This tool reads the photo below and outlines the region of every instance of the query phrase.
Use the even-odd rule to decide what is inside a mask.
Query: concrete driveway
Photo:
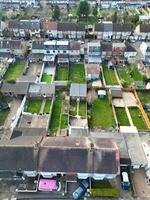
[[[27,72],[27,75],[36,75],[36,76],[40,74],[42,66],[42,64],[40,63],[31,63],[29,66],[29,68]]]
[[[12,103],[11,101],[11,106],[9,114],[6,120],[4,125],[5,129],[9,129],[11,125],[13,117],[14,117],[17,111],[20,106],[22,101],[19,99],[13,98]]]
[[[138,170],[134,170],[133,177],[133,181],[135,189],[137,196],[141,198],[142,199],[146,198],[150,199],[150,184],[149,186],[146,182],[146,178],[145,173],[143,169],[136,169]]]

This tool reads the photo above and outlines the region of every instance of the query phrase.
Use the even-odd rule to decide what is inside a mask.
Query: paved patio
[[[21,118],[19,125],[19,128],[23,127],[30,128],[45,128],[45,130],[48,126],[49,120],[49,115],[23,115]]]
[[[133,93],[131,92],[123,92],[123,98],[122,99],[116,98],[115,97],[112,101],[112,104],[116,107],[126,107],[124,106],[131,107],[137,107],[137,102],[136,98],[135,98]]]

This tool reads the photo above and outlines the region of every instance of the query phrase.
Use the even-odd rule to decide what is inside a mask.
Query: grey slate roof
[[[56,30],[61,31],[85,31],[85,25],[81,24],[69,23],[58,23],[58,29]]]
[[[98,32],[103,32],[104,30],[104,24],[103,23],[99,23],[95,25],[95,31]]]
[[[119,174],[119,152],[115,142],[109,139],[99,139],[83,137],[53,137],[51,138],[45,138],[42,143],[39,150],[39,161],[38,170],[46,172],[48,171],[55,172],[78,173],[91,173],[114,174]]]
[[[106,23],[99,23],[95,25],[95,31],[98,32],[131,32],[132,30],[131,26],[128,24],[120,24]]]
[[[112,51],[112,43],[103,43],[105,42],[101,43],[101,48],[102,52],[104,52],[107,51],[105,52]]]
[[[72,83],[70,89],[70,96],[73,97],[87,97],[87,85],[85,84]]]
[[[124,93],[122,92],[121,88],[110,88],[111,95],[112,94],[120,94],[120,95]]]
[[[8,27],[11,29],[17,29],[30,30],[34,31],[35,30],[39,30],[41,25],[40,22],[40,20],[23,20],[17,21],[13,20],[15,21],[10,21]]]
[[[113,31],[116,32],[131,32],[133,30],[131,26],[128,24],[113,24]]]
[[[150,31],[150,24],[141,24],[140,27],[140,32],[145,32],[149,33]]]
[[[40,41],[36,40],[38,41],[33,41],[32,44],[32,49],[44,49],[44,41]]]
[[[44,95],[49,94],[54,94],[55,92],[55,84],[44,84],[36,83],[38,84],[32,83],[34,84],[30,84],[28,92],[29,93],[42,94],[40,95],[46,94]]]
[[[36,148],[38,143],[40,143],[41,139],[41,137],[40,136],[36,136],[30,137],[23,136],[10,140],[0,140],[0,170],[7,170],[11,171],[16,170],[20,170],[18,169],[29,171],[37,170],[37,163],[38,149]]]
[[[0,49],[21,49],[22,48],[22,44],[21,40],[8,40],[4,39],[6,40],[0,40]]]
[[[110,23],[106,24],[108,23],[104,24],[104,32],[112,32],[113,30],[113,24],[112,23],[108,24]]]
[[[11,57],[10,53],[1,52],[0,54],[0,58],[11,58]]]
[[[17,82],[13,84],[5,82],[4,82],[1,88],[1,92],[4,93],[10,93],[10,92],[15,94],[16,95],[23,95],[27,94],[28,88],[29,87],[29,83],[27,82]]]

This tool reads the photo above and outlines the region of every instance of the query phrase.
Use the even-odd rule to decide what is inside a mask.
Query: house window
[[[51,53],[49,52],[51,51],[47,51],[47,54]]]
[[[63,53],[66,53],[66,51],[63,51]]]
[[[52,52],[55,53],[55,51]]]

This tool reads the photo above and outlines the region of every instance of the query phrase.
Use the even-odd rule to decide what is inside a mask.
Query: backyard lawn
[[[130,86],[133,81],[133,79],[131,77],[127,68],[118,68],[117,71],[122,84],[122,85],[126,86]]]
[[[61,129],[64,129],[68,127],[68,115],[62,114],[61,119]]]
[[[86,102],[82,101],[80,101],[79,104],[79,111],[78,115],[80,115],[82,117],[86,117],[86,112],[87,106]]]
[[[25,111],[33,114],[36,113],[38,114],[40,111],[42,103],[42,100],[38,99],[29,99],[28,98],[26,107]]]
[[[125,108],[117,107],[115,109],[117,118],[118,120],[119,125],[122,126],[130,126],[130,124],[126,113]]]
[[[69,76],[69,80],[73,82],[74,83],[85,83],[85,73],[84,64],[72,64],[70,65]]]
[[[108,69],[108,67],[104,65],[103,67],[103,71],[106,84],[107,85],[118,85],[118,80],[117,82],[116,76],[114,70],[110,69]]]
[[[70,115],[75,116],[77,115],[77,102],[75,101],[71,101],[70,104]]]
[[[68,79],[68,67],[58,67],[56,71],[56,80],[63,81],[69,80]]]
[[[9,67],[4,76],[4,80],[8,81],[8,82],[12,81],[16,81],[16,80],[23,72],[25,65],[25,63],[21,61],[17,61],[17,62]]]
[[[149,111],[145,108],[145,104],[150,104],[150,92],[148,91],[140,91],[138,92],[137,92],[143,106],[149,117],[150,119],[150,112],[147,112]]]
[[[143,105],[147,103],[150,103],[150,92],[148,91],[139,91],[137,92],[140,99]]]
[[[50,133],[55,133],[59,130],[60,126],[61,108],[62,110],[62,100],[60,96],[61,95],[57,95],[55,98],[55,100],[53,106],[52,112],[51,119],[50,123],[49,128]]]
[[[50,83],[52,82],[52,75],[50,75],[45,73],[42,75],[41,82]]]
[[[8,109],[4,110],[1,110],[0,113],[0,126],[4,125],[6,119],[8,115],[10,110]]]
[[[147,130],[147,125],[146,125],[141,112],[139,109],[140,108],[134,107],[130,108],[129,109],[129,110],[133,123],[137,128],[137,129],[142,130]]]
[[[45,107],[44,106],[44,111],[43,112],[45,113],[49,113],[50,111],[51,104],[51,100],[46,100]]]
[[[106,99],[96,99],[92,104],[90,107],[90,112],[89,123],[89,127],[92,128],[105,128],[103,129],[107,128],[114,127],[116,126],[114,118],[112,109],[110,104],[108,98],[104,98]]]
[[[143,76],[142,75],[139,71],[135,66],[131,66],[130,71],[131,76],[134,80],[135,81],[142,81],[143,80]]]

